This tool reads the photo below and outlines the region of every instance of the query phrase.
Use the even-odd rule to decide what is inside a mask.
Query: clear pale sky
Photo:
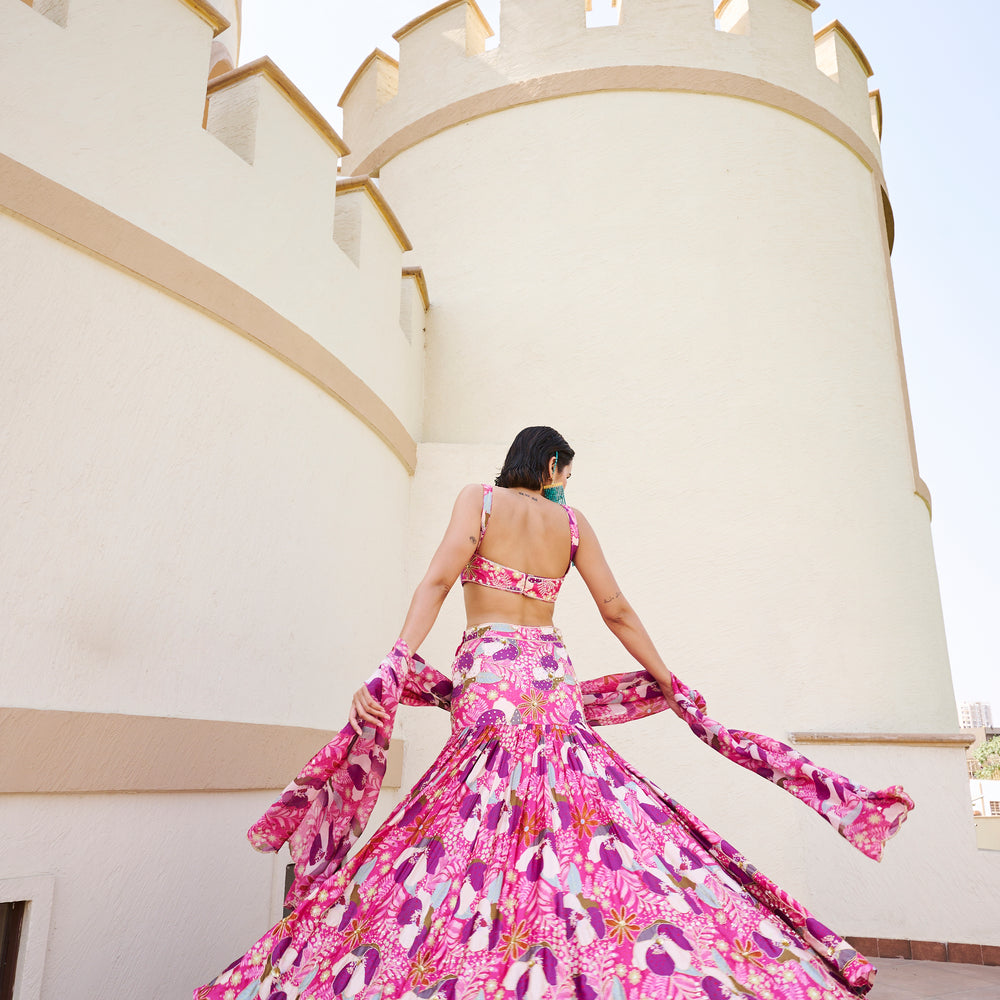
[[[989,701],[1000,724],[1000,657],[994,644],[1000,626],[1000,468],[997,439],[1000,428],[1000,348],[994,311],[1000,225],[995,179],[1000,168],[1000,86],[996,72],[994,33],[971,0],[827,0],[813,16],[816,29],[838,18],[854,36],[876,70],[870,86],[881,90],[884,108],[883,155],[887,185],[895,217],[893,268],[920,469],[932,492],[934,513],[932,527],[956,697]],[[377,46],[396,56],[392,33],[438,0],[244,0],[241,63],[269,54],[339,131],[342,122],[336,101],[358,64]],[[495,30],[498,26],[499,0],[480,0],[480,6]],[[596,23],[611,23],[610,0],[594,0]]]

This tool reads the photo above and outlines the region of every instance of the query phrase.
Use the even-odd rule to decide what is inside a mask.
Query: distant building
[[[959,707],[960,726],[964,729],[989,728],[993,726],[991,707],[988,703],[980,702],[960,702]]]
[[[1000,780],[970,780],[970,789],[972,801],[973,812],[975,816],[990,817],[1000,817]]]

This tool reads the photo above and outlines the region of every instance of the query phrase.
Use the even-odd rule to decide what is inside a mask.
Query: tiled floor
[[[876,984],[869,994],[869,1000],[1000,1000],[1000,967],[891,959],[876,959],[872,961],[878,968]]]

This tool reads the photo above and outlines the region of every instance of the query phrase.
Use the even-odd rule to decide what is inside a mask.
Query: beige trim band
[[[0,207],[166,291],[226,324],[314,382],[366,424],[388,445],[411,475],[416,465],[417,445],[398,417],[372,389],[333,354],[289,320],[242,287],[174,247],[79,194],[64,187],[7,156],[0,154]]]
[[[336,182],[336,195],[340,195],[363,189],[368,195],[379,213],[396,239],[401,251],[412,251],[413,246],[397,217],[382,193],[369,175],[338,178]]]
[[[228,54],[220,44],[219,61],[212,64],[209,75],[210,81],[232,71],[233,67]],[[208,106],[207,101],[205,107],[207,115]],[[213,51],[213,58],[218,53]],[[204,121],[202,128],[207,127]]]
[[[840,732],[792,732],[787,735],[791,742],[803,744],[874,744],[943,747],[963,748],[971,745],[975,738],[973,734],[959,733],[896,733],[892,732],[874,733]]]
[[[338,156],[348,155],[350,151],[345,142],[309,100],[280,68],[268,56],[264,56],[210,80],[207,90],[209,96],[217,92],[254,76],[266,77],[283,94],[302,116],[331,147]]]
[[[685,67],[632,65],[568,71],[495,88],[446,105],[404,126],[386,139],[353,168],[355,173],[376,176],[382,166],[408,149],[439,133],[478,118],[509,109],[558,98],[609,91],[641,91],[697,93],[724,96],[755,102],[787,112],[823,130],[846,146],[884,183],[881,167],[873,151],[856,132],[825,108],[795,92],[760,79],[727,71]]]
[[[181,0],[182,3],[194,12],[213,28],[213,37],[217,36],[231,26],[230,21],[218,10],[206,0]]]
[[[346,99],[364,73],[373,62],[378,61],[384,62],[398,70],[399,64],[397,60],[380,49],[376,47],[372,52],[360,65],[347,84],[338,101],[338,107],[342,108]]]
[[[280,789],[290,782],[306,762],[335,735],[333,731],[292,726],[206,720],[18,708],[0,709],[0,758],[5,762],[0,774],[0,794],[145,792]],[[398,788],[401,782],[403,742],[391,740],[384,786]]]
[[[485,29],[485,37],[492,37],[494,33],[491,26],[475,0],[447,0],[428,11],[412,19],[394,33],[392,37],[398,42],[406,35],[426,21],[430,20],[451,8],[461,5],[471,7]]]

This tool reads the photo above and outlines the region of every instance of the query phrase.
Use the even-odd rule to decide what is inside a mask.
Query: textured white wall
[[[4,871],[15,865],[27,873],[54,877],[53,914],[42,981],[42,998],[188,997],[194,987],[217,974],[256,939],[271,917],[272,882],[282,878],[283,861],[251,851],[243,838],[246,829],[270,801],[268,792],[219,794],[0,796],[0,825],[4,832]]]
[[[0,608],[0,697],[6,705],[102,712],[125,712],[336,728],[343,724],[351,693],[381,656],[406,606],[402,573],[409,477],[396,456],[377,436],[312,383],[240,336],[177,300],[8,216],[0,216],[0,401],[0,461],[6,486],[0,495]],[[0,796],[1,879],[51,874],[55,891],[41,996],[177,996],[220,971],[279,916],[280,878],[287,856],[259,858],[243,838],[274,792],[155,795]],[[383,817],[398,796],[388,792],[378,814]]]
[[[810,865],[809,889],[811,897],[823,901],[822,918],[859,936],[888,936],[883,928],[891,929],[894,937],[995,944],[1000,923],[996,892],[1000,881],[1000,852],[977,850],[975,827],[971,814],[964,750],[933,750],[922,747],[884,747],[874,751],[853,745],[849,747],[823,747],[821,760],[844,773],[862,775],[874,788],[897,782],[904,785],[918,804],[897,837],[888,845],[883,861],[878,865],[851,857],[853,851],[844,841],[830,845],[824,824],[805,814],[794,834],[806,859],[822,858],[830,863]],[[939,935],[928,939],[929,930]]]

